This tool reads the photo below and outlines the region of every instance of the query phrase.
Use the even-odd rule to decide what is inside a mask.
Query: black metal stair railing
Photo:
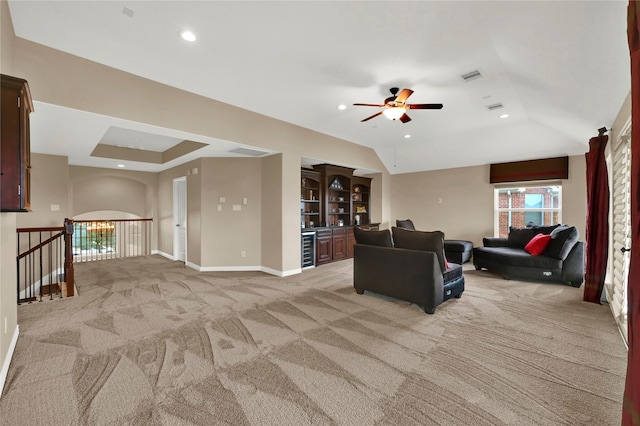
[[[17,228],[17,235],[18,253],[17,260],[17,304],[38,300],[42,301],[46,295],[52,300],[54,296],[62,298],[67,282],[65,271],[65,249],[66,229],[62,227],[36,228]]]
[[[73,220],[73,257],[75,262],[81,262],[147,255],[151,254],[151,241],[152,219],[148,218],[141,219],[115,219],[93,220]]]
[[[75,290],[73,262],[81,262],[147,255],[151,254],[152,219],[127,219],[79,220],[65,219],[64,226],[43,228],[17,228],[17,304],[39,300],[43,301],[47,295],[50,299],[74,296]]]

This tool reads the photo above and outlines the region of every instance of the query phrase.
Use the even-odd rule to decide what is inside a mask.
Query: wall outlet
[[[217,211],[220,211],[218,212],[222,211],[222,205],[218,204],[220,205],[217,205]]]
[[[224,196],[220,196],[219,199],[219,203],[223,203],[226,202],[226,198]]]
[[[242,258],[246,257],[246,252],[245,250],[241,250],[240,254]]]
[[[247,197],[243,197],[242,202],[243,205],[247,205],[248,203],[248,199]]]
[[[233,211],[241,211],[241,205],[233,205]]]
[[[56,204],[52,204],[51,207],[51,211],[59,211],[60,209],[60,205]]]

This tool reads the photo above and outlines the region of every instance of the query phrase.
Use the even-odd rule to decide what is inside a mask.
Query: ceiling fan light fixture
[[[389,107],[391,108],[386,108],[383,112],[383,113],[388,119],[392,120],[396,120],[400,118],[401,116],[405,114],[406,110],[406,108],[402,107]]]
[[[194,33],[190,31],[186,30],[184,30],[180,32],[180,37],[186,41],[193,42],[196,40],[196,37]]]

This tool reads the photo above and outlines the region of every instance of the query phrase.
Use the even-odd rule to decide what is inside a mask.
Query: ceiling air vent
[[[465,81],[469,81],[482,77],[482,75],[479,70],[475,70],[462,75],[461,74],[461,78]]]
[[[503,104],[501,103],[497,103],[490,105],[486,106],[487,109],[491,111],[498,109],[503,108]]]
[[[239,147],[229,151],[230,152],[232,153],[244,155],[258,157],[270,154],[271,153],[263,151],[252,149]]]

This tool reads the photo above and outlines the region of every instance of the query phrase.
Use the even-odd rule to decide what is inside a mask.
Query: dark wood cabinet
[[[353,231],[353,227],[349,227],[348,229],[347,227],[347,258],[352,258],[354,255],[354,247],[356,243],[355,238]]]
[[[346,228],[333,228],[333,261],[341,260],[347,258],[347,241]]]
[[[317,229],[316,236],[316,265],[319,265],[333,261],[333,239],[332,230],[328,228]]]
[[[1,74],[0,125],[1,132],[0,165],[0,212],[26,212],[30,210],[30,175],[31,171],[30,156],[30,129],[29,114],[34,110],[27,80],[9,76]]]

